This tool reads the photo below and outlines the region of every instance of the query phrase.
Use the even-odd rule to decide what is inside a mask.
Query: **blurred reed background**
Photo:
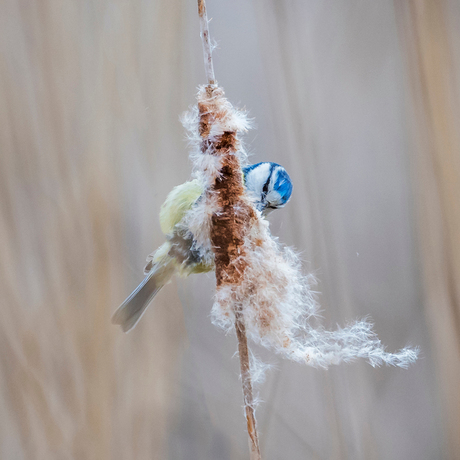
[[[126,335],[110,324],[110,315],[141,279],[145,256],[163,241],[156,215],[169,190],[190,176],[184,132],[177,118],[194,101],[196,85],[205,82],[195,0],[0,0],[0,305],[0,459],[117,459],[224,460],[247,459],[247,444],[234,336],[225,336],[209,322],[214,283],[213,276],[196,276],[167,285],[133,333]],[[284,164],[295,183],[294,197],[287,207],[272,217],[272,232],[301,252],[307,269],[318,275],[325,321],[330,326],[370,313],[381,339],[393,350],[410,342],[422,348],[422,359],[409,369],[373,369],[362,361],[324,371],[284,362],[256,348],[257,353],[276,366],[259,390],[263,402],[257,411],[264,459],[434,460],[460,458],[460,151],[459,147],[460,3],[453,0],[360,1],[208,0],[212,36],[220,43],[215,56],[216,77],[234,104],[247,107],[259,127],[247,137],[253,161],[270,160]]]

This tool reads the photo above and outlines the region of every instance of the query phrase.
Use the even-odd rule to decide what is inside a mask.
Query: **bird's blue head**
[[[293,187],[289,176],[283,167],[273,162],[264,162],[247,166],[243,168],[246,189],[250,195],[254,197],[257,208],[265,215],[275,209],[283,207],[289,200],[291,196]]]

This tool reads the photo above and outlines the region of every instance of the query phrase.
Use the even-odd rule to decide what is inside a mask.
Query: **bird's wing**
[[[199,181],[195,179],[175,187],[168,195],[160,210],[160,225],[164,234],[173,238],[175,226],[182,220],[186,213],[190,209],[200,196],[203,190]],[[147,263],[143,271],[147,275],[157,263],[164,264],[169,258],[169,252],[171,248],[171,242],[169,240],[147,257]]]
[[[175,187],[168,195],[160,211],[160,223],[162,231],[165,235],[172,234],[175,226],[182,220],[185,214],[193,205],[203,192],[203,188],[199,181],[196,179]]]
[[[162,263],[154,265],[145,278],[141,283],[130,295],[117,310],[112,317],[112,323],[119,324],[122,328],[123,332],[129,332],[137,323],[140,319],[153,298],[162,287],[169,281],[175,270],[174,261],[170,258]]]

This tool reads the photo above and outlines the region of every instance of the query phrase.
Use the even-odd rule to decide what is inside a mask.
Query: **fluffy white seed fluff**
[[[270,234],[268,222],[255,210],[257,216],[245,239],[243,256],[247,265],[240,285],[224,285],[217,290],[212,311],[213,323],[227,330],[233,330],[235,320],[232,306],[238,304],[242,306],[248,338],[289,359],[312,366],[326,368],[330,365],[365,358],[373,366],[384,364],[406,367],[417,359],[418,349],[405,348],[395,353],[388,353],[372,329],[372,324],[365,319],[331,331],[311,324],[311,318],[317,313],[317,305],[312,287],[315,283],[314,276],[302,274],[300,261],[292,249],[282,245]],[[187,130],[192,149],[190,156],[193,163],[193,176],[202,182],[205,192],[196,205],[185,217],[184,224],[194,236],[196,248],[207,261],[213,257],[210,241],[211,216],[219,211],[216,200],[212,193],[208,193],[219,175],[220,158],[200,150],[202,140],[199,134],[199,110],[195,107],[182,117],[182,121]],[[216,117],[213,118],[209,136],[209,140],[215,140],[226,131],[244,132],[250,127],[245,114],[234,109],[226,99],[222,90],[218,88],[213,91]],[[197,102],[208,102],[206,88],[200,87]],[[246,155],[242,147],[236,154],[243,165],[246,161]],[[251,199],[247,196],[247,202],[251,204]]]

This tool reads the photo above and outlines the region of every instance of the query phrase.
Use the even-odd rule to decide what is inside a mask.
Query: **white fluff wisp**
[[[365,358],[373,367],[385,364],[405,368],[417,359],[418,349],[406,347],[394,353],[387,352],[375,333],[371,323],[366,320],[357,321],[335,330],[328,330],[323,327],[312,325],[312,317],[317,324],[317,304],[313,288],[315,281],[313,275],[303,275],[299,259],[293,250],[281,244],[270,234],[268,221],[254,208],[250,197],[244,197],[244,203],[252,206],[254,217],[248,222],[238,267],[244,267],[243,275],[238,283],[225,283],[218,287],[212,309],[212,322],[225,330],[233,329],[235,322],[235,305],[239,305],[243,314],[248,338],[289,359],[312,366],[326,368],[330,365],[353,361],[358,358]],[[210,233],[212,216],[220,212],[213,186],[220,175],[221,159],[203,146],[203,134],[199,132],[200,114],[196,106],[181,118],[187,130],[192,149],[190,156],[193,163],[193,176],[200,180],[205,191],[201,198],[187,214],[182,223],[194,236],[195,248],[206,261],[213,261]],[[235,109],[227,100],[222,89],[215,86],[210,94],[209,87],[199,87],[198,103],[209,103],[211,96],[214,109],[208,118],[209,129],[208,140],[217,142],[223,134],[229,132],[244,133],[250,126],[245,114]],[[234,154],[243,166],[248,160],[238,136],[238,149]]]

